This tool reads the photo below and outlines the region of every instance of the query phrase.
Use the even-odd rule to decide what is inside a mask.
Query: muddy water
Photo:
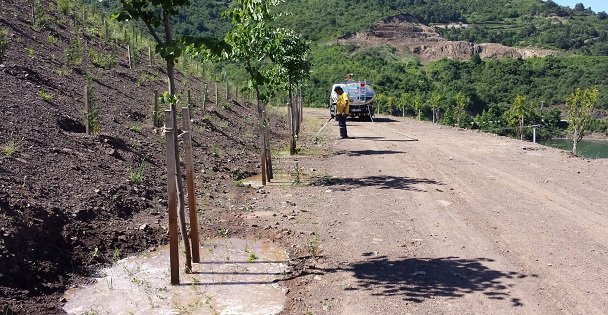
[[[193,274],[180,274],[181,285],[175,286],[170,285],[169,262],[169,251],[167,247],[145,255],[125,259],[102,271],[94,284],[86,287],[71,289],[65,295],[67,302],[63,309],[69,314],[265,314],[275,314],[281,311],[285,302],[286,290],[273,281],[283,278],[287,268],[288,257],[286,252],[269,241],[253,241],[238,239],[218,239],[205,242],[201,247],[201,263],[193,265]]]

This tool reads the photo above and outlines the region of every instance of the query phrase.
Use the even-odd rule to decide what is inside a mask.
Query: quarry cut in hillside
[[[519,58],[542,57],[552,54],[551,50],[531,48],[515,48],[493,43],[483,43],[479,44],[463,41],[450,41],[442,37],[433,27],[423,24],[416,18],[408,14],[402,14],[389,17],[373,25],[369,31],[346,35],[337,40],[342,44],[351,44],[363,47],[386,45],[394,47],[402,53],[412,53],[418,55],[422,61],[430,61],[444,58],[467,59],[477,54],[482,58]]]

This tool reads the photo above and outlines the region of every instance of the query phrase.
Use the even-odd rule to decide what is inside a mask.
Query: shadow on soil
[[[371,176],[360,178],[334,178],[326,176],[313,179],[312,180],[309,185],[316,186],[335,186],[333,190],[347,190],[364,187],[372,186],[376,186],[381,189],[394,189],[414,191],[426,191],[423,189],[417,188],[412,185],[421,184],[443,185],[442,183],[434,180],[391,176]]]
[[[485,262],[490,262],[494,260],[485,258],[467,259],[456,257],[432,258],[406,258],[391,260],[384,256],[378,256],[361,262],[355,263],[347,267],[327,268],[308,267],[290,279],[308,275],[320,275],[338,272],[351,272],[357,280],[356,284],[344,289],[351,291],[370,291],[373,296],[402,296],[404,300],[416,303],[421,303],[428,299],[445,298],[459,298],[469,294],[480,293],[490,299],[508,301],[514,307],[524,306],[521,299],[511,296],[510,291],[518,279],[523,279],[529,276],[536,277],[538,275],[527,275],[516,272],[505,272],[491,269],[484,265]],[[371,256],[373,253],[364,253],[363,256]]]
[[[350,139],[363,140],[372,141],[376,141],[395,142],[415,142],[419,140],[411,138],[405,139],[388,139],[384,137],[350,137]]]

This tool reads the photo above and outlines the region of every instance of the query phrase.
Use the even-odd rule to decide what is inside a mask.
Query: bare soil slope
[[[316,149],[327,153],[321,157],[301,156],[297,158],[308,184],[295,189],[289,185],[267,188],[269,193],[257,210],[274,205],[275,216],[263,211],[251,216],[261,224],[280,228],[277,235],[297,244],[294,254],[294,271],[288,279],[290,304],[284,314],[478,314],[603,314],[608,308],[608,238],[608,194],[608,160],[583,160],[559,150],[503,137],[400,118],[379,118],[377,123],[348,121],[350,140],[337,140],[337,125],[326,128],[328,140]],[[319,128],[328,113],[314,110]],[[316,259],[310,256],[319,253]]]

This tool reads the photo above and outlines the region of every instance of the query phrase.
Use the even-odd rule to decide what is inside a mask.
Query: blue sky
[[[568,6],[572,8],[578,3],[583,3],[585,7],[586,8],[592,7],[591,8],[592,10],[597,13],[597,12],[604,11],[608,13],[608,1],[606,0],[553,0],[554,2],[564,6]]]

